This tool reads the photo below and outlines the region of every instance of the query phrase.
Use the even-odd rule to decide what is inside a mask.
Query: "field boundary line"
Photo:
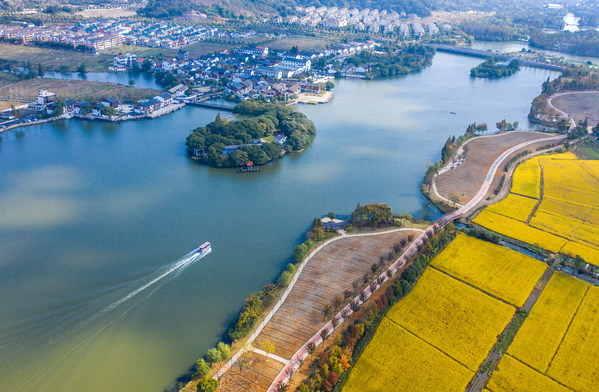
[[[436,346],[426,340],[415,333],[411,331],[404,326],[392,319],[385,316],[385,318],[391,322],[407,332],[411,335],[422,341],[431,347],[442,353],[449,358],[455,362],[459,364],[475,375],[476,371],[474,371],[464,364]]]
[[[450,275],[449,273],[429,264],[428,267],[429,267],[459,282],[471,287],[484,294],[490,297],[506,304],[517,309],[520,308],[518,305],[510,303],[505,300],[498,297],[486,291],[481,288],[477,287],[472,284],[465,281],[457,277]],[[505,248],[508,249],[510,248]]]
[[[538,165],[540,166],[540,170],[539,195],[539,199],[537,199],[537,202],[531,211],[525,222],[525,224],[529,225],[530,227],[530,222],[534,216],[540,205],[543,200],[544,194],[544,168],[542,165]]]
[[[576,317],[581,306],[588,293],[589,289],[589,287],[587,287],[587,288],[579,303],[575,312],[572,317],[564,334],[561,339],[559,344],[550,361],[546,369],[545,368],[545,372],[546,374],[549,370],[562,344],[566,337],[573,322]]]
[[[508,356],[523,365],[541,375],[551,380],[564,387],[573,392],[576,390],[572,388],[555,379],[547,374],[540,371],[534,368],[517,358],[509,354],[510,353],[505,353],[504,355]]]

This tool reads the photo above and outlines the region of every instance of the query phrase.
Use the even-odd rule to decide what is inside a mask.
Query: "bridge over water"
[[[507,61],[507,60],[518,59],[521,65],[531,67],[556,71],[562,71],[567,67],[535,61],[521,58],[517,56],[500,53],[488,50],[482,50],[449,45],[433,44],[429,44],[426,46],[433,47],[439,51],[482,58],[487,58],[494,57],[500,60]]]

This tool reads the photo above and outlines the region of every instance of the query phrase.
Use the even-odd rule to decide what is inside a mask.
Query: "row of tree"
[[[589,30],[573,32],[567,31],[561,31],[549,34],[537,30],[532,32],[530,36],[529,45],[532,47],[551,50],[557,50],[561,52],[569,53],[577,55],[599,57],[599,32],[594,30]]]

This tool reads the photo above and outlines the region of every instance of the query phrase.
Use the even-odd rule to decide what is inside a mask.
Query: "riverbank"
[[[116,123],[120,123],[123,121],[140,120],[147,119],[154,119],[178,110],[186,106],[183,102],[180,104],[172,104],[166,107],[157,110],[151,113],[142,115],[128,115],[119,117],[113,116],[113,117],[89,115],[82,115],[70,113],[59,116],[37,120],[39,121],[24,122],[8,126],[4,128],[0,128],[0,133],[23,127],[33,126],[55,121],[74,119],[92,121],[99,121]]]

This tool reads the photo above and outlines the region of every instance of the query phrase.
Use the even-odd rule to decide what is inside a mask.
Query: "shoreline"
[[[68,120],[72,119],[92,121],[102,121],[115,123],[119,123],[123,121],[131,121],[147,119],[154,119],[174,112],[186,106],[185,102],[178,104],[172,104],[164,108],[159,109],[151,113],[143,115],[135,116],[128,115],[116,118],[111,118],[96,116],[73,114],[75,113],[69,113],[54,117],[26,123],[22,123],[16,124],[0,129],[0,134],[5,132],[23,127],[32,126],[60,120]]]

